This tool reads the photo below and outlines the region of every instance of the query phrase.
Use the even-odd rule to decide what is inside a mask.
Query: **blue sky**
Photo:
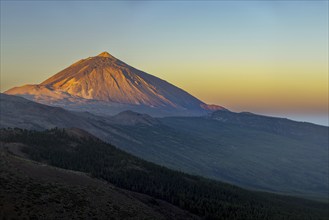
[[[289,115],[328,115],[328,1],[123,1],[1,1],[1,91],[24,84],[39,83],[77,60],[106,51],[133,66],[164,79],[186,90],[206,102],[223,105],[235,111],[251,111],[264,114]]]

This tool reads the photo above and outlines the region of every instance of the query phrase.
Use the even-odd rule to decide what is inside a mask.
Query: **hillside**
[[[97,178],[108,181],[116,186],[153,196],[158,199],[164,200],[200,216],[208,217],[214,219],[326,219],[328,212],[327,204],[319,203],[296,198],[249,191],[226,184],[173,171],[139,159],[124,152],[89,135],[84,137],[84,132],[68,132],[64,130],[56,129],[40,132],[16,129],[2,130],[0,135],[3,147],[13,142],[19,147],[18,151],[37,161],[42,161],[50,165],[72,170],[86,172]],[[0,166],[6,170],[10,166]],[[34,180],[30,178],[30,184],[34,184]],[[72,174],[74,181],[77,174]],[[36,197],[41,192],[34,192]],[[12,200],[5,200],[5,205]],[[35,175],[31,171],[29,175]],[[17,152],[17,149],[11,151]],[[30,191],[22,191],[28,193]],[[67,196],[71,196],[70,192]]]
[[[87,174],[58,168],[29,160],[19,149],[25,145],[14,143],[5,143],[1,142],[0,149],[0,219],[105,219],[160,219],[164,220],[179,219],[198,219],[198,217],[191,214],[165,202],[143,194],[136,193],[122,189],[104,181],[92,178]],[[13,153],[17,154],[22,157],[13,156]]]
[[[187,117],[153,118],[147,115],[130,112],[124,112],[113,117],[102,117],[87,113],[79,113],[43,105],[15,96],[0,94],[0,127],[16,127],[40,130],[57,127],[65,128],[74,127],[83,129],[109,143],[115,144],[118,148],[144,159],[173,169],[231,183],[242,187],[297,196],[319,200],[328,200],[328,127],[320,126],[308,123],[295,122],[291,120],[253,115],[244,113],[240,114],[231,112],[217,112],[207,117]],[[250,124],[243,122],[251,117],[255,117]],[[219,113],[222,120],[218,120]]]
[[[221,122],[221,123],[235,125],[240,127],[263,131],[292,138],[309,142],[313,142],[324,145],[328,143],[328,127],[317,125],[311,123],[303,122],[298,122],[284,118],[272,117],[245,112],[238,113],[227,111],[215,111],[208,117],[211,119]]]
[[[174,130],[152,136],[152,140],[144,146],[163,148],[162,139],[167,136],[172,136],[171,143],[166,151],[176,156],[171,157],[171,161],[180,161],[174,165],[180,168],[186,172],[202,174],[208,177],[233,183],[244,187],[323,200],[327,201],[329,191],[328,174],[328,146],[329,128],[312,124],[285,120],[286,124],[279,131],[260,127],[269,126],[260,121],[253,121],[258,128],[240,124],[226,122],[204,117],[196,118],[175,117],[161,119],[162,124]],[[140,137],[153,133],[148,129],[131,129],[130,133]],[[274,123],[280,123],[281,118],[272,118]],[[287,131],[292,128],[292,132]]]

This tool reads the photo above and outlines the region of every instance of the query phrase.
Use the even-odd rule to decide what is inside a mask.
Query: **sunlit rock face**
[[[93,104],[97,109],[98,113],[103,111],[99,108],[107,108],[107,112],[116,113],[122,110],[133,110],[148,113],[152,115],[156,112],[166,115],[184,115],[193,115],[204,114],[212,110],[225,109],[220,106],[210,106],[177,87],[161,79],[134,68],[114,57],[107,52],[103,52],[97,56],[86,58],[75,63],[46,80],[38,85],[27,85],[20,87],[16,87],[6,91],[7,94],[24,96],[24,97],[44,104],[60,106],[70,108],[74,110],[82,110],[93,111]]]

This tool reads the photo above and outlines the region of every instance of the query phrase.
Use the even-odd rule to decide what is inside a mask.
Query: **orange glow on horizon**
[[[304,63],[299,66],[294,65],[259,65],[253,64],[225,65],[199,65],[196,67],[193,63],[190,65],[186,64],[181,66],[172,64],[170,68],[161,66],[161,68],[153,67],[155,72],[159,72],[159,69],[168,74],[158,76],[178,86],[207,103],[222,105],[235,111],[273,112],[286,113],[328,114],[328,71],[326,66],[317,64]]]

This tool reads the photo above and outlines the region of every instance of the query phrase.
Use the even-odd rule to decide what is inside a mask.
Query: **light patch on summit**
[[[106,58],[112,57],[109,53],[105,51],[105,52],[100,53],[98,56],[99,57],[108,57]]]

